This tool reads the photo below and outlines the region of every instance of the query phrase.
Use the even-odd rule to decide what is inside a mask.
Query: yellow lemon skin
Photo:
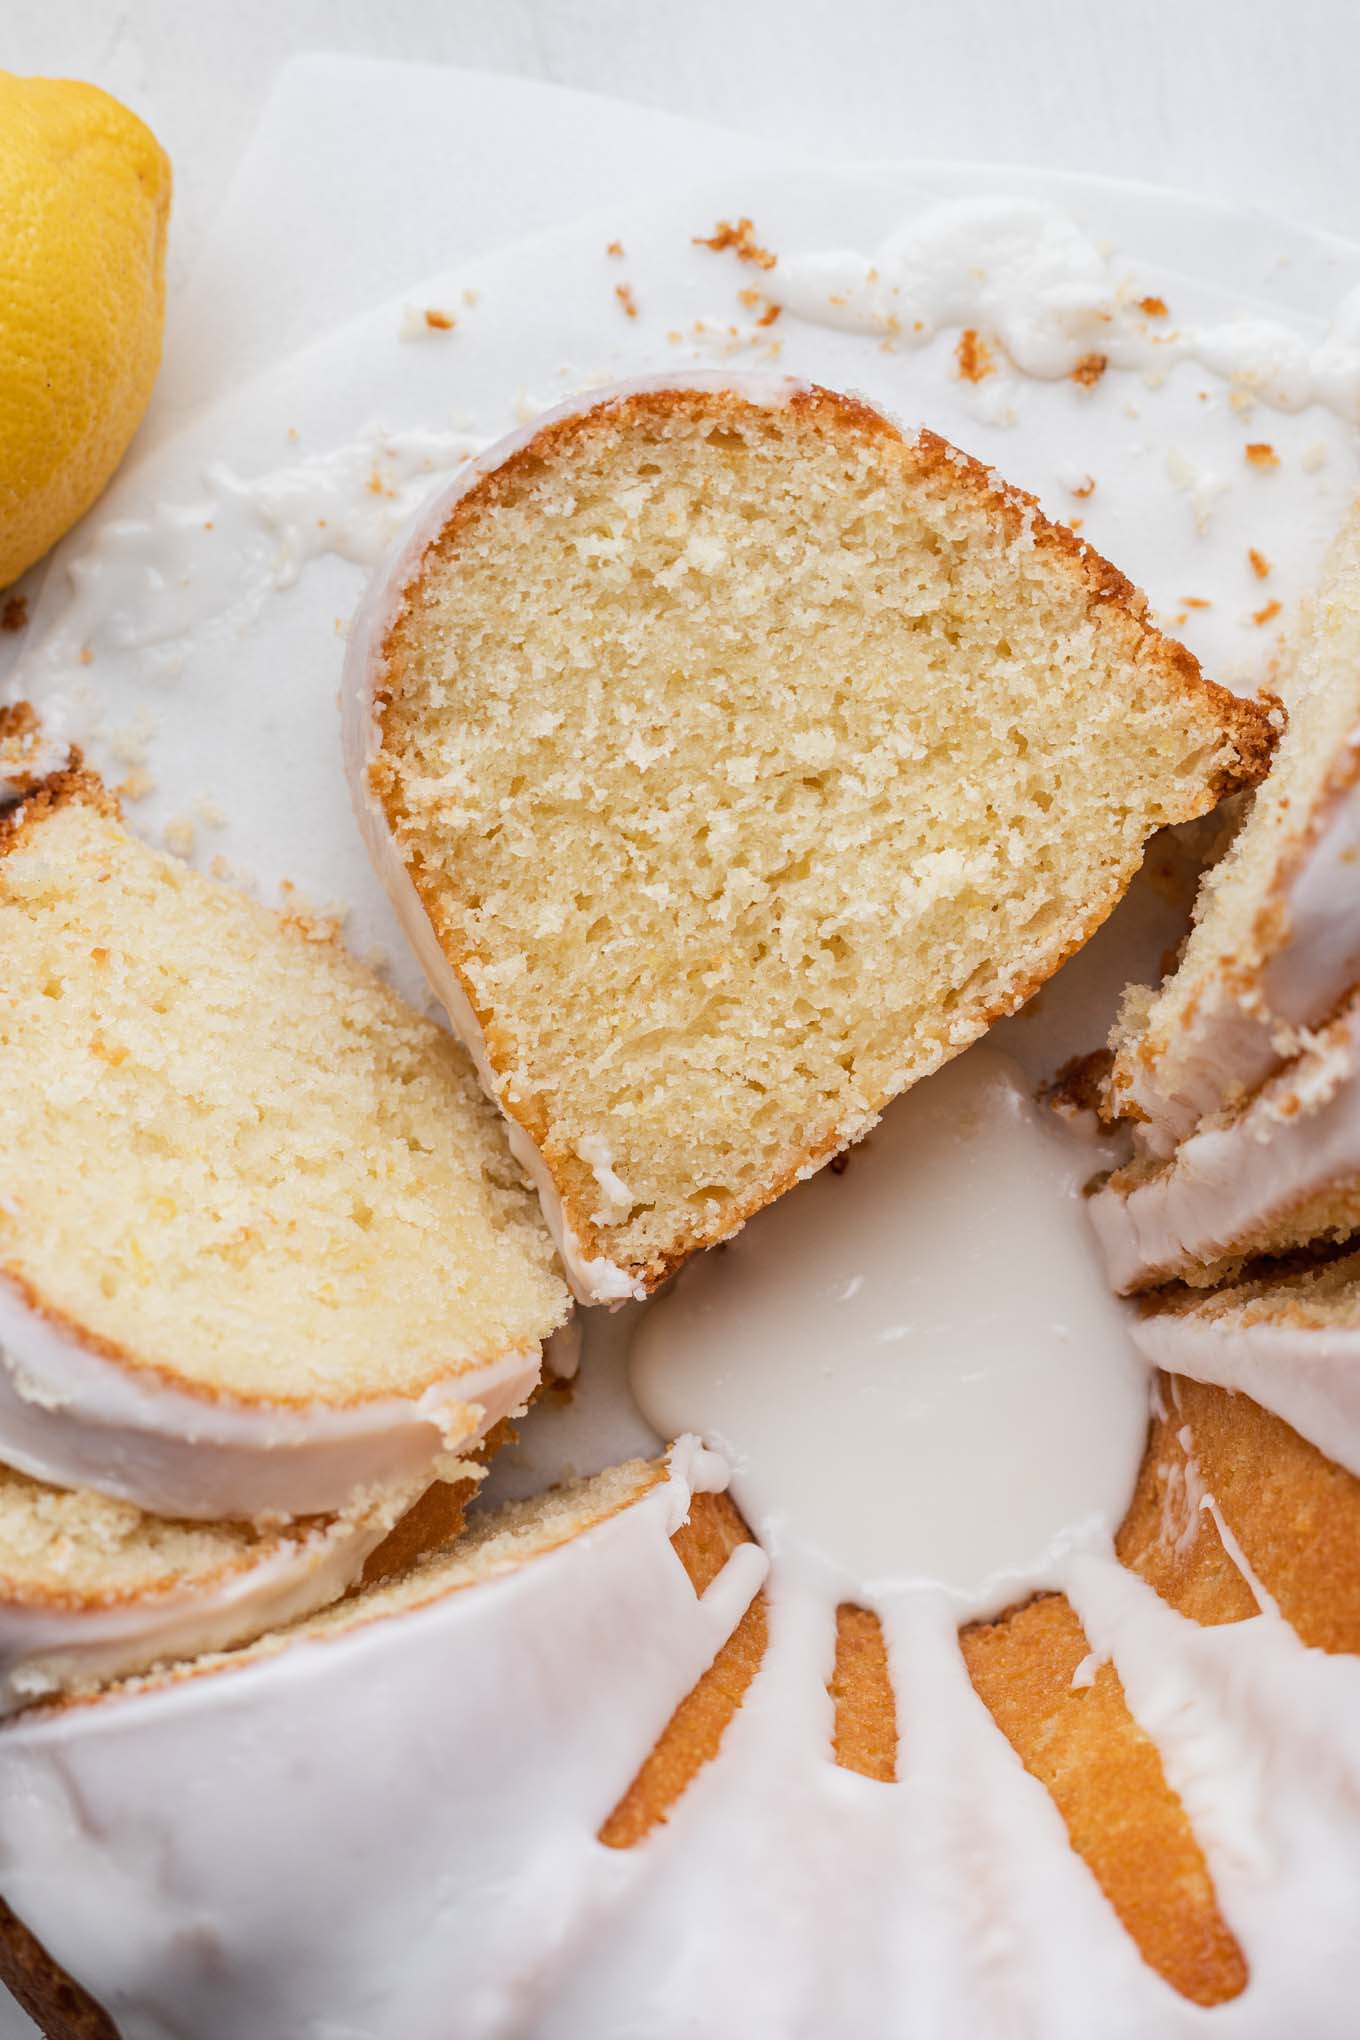
[[[83,82],[15,77],[0,70],[0,589],[43,555],[85,512],[108,484],[145,410],[159,364],[164,316],[164,258],[171,197],[170,161],[147,127],[114,98]]]

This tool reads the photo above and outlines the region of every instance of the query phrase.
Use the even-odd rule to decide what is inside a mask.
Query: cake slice
[[[47,782],[0,823],[0,1147],[7,1164],[0,1200],[0,1458],[39,1479],[117,1496],[157,1513],[201,1519],[315,1514],[344,1508],[358,1490],[433,1475],[442,1454],[462,1451],[530,1396],[539,1374],[540,1346],[570,1308],[547,1232],[463,1051],[305,920],[279,916],[136,840],[97,781],[76,772]]]
[[[456,1522],[468,1483],[436,1483],[421,1500],[419,1483],[365,1496],[344,1513],[272,1528],[165,1520],[89,1491],[57,1489],[0,1466],[0,1717],[40,1700],[85,1691],[162,1664],[230,1647],[307,1615],[342,1596],[360,1577],[368,1561],[410,1519],[429,1537],[431,1521]]]
[[[352,635],[345,689],[348,755],[361,824],[417,948],[535,1174],[577,1295],[594,1302],[643,1293],[867,1130],[886,1103],[1021,1003],[1105,918],[1128,884],[1152,830],[1199,814],[1266,768],[1268,711],[1205,682],[1191,654],[1153,629],[1142,598],[1116,570],[995,475],[929,432],[906,434],[864,403],[814,386],[713,376],[695,386],[635,385],[517,435],[478,460],[424,521]]]
[[[1317,1243],[1343,1241],[1360,1229],[1360,990],[1297,1058],[1271,1077],[1242,1105],[1205,1122],[1178,1146],[1168,1161],[1137,1156],[1093,1193],[1087,1204],[1115,1288],[1128,1294],[1177,1280],[1202,1288],[1232,1278],[1252,1256],[1278,1256]]]
[[[1152,1300],[1131,1327],[1134,1339],[1153,1365],[1243,1394],[1276,1413],[1329,1458],[1360,1477],[1360,1251],[1352,1251],[1336,1259],[1297,1269],[1253,1271],[1248,1279],[1208,1292],[1173,1291]]]
[[[759,1585],[766,1561],[746,1545],[701,1597],[672,1538],[724,1473],[691,1439],[660,1462],[628,1462],[580,1483],[476,1517],[461,1536],[334,1606],[242,1646],[22,1713],[0,1728],[0,1976],[43,2020],[54,2040],[103,2034],[101,2001],[126,2032],[191,2034],[202,2040],[346,2032],[394,2035],[449,2033],[449,2004],[480,2006],[498,2030],[525,2017],[525,1959],[551,1906],[557,1942],[600,1934],[603,1875],[595,1832],[689,1685],[704,1673]],[[45,2023],[75,2003],[87,2022]]]
[[[1135,1122],[1140,1149],[1163,1155],[1207,1116],[1254,1087],[1300,1045],[1302,1032],[1326,1022],[1360,976],[1360,506],[1357,502],[1332,548],[1318,592],[1304,610],[1281,686],[1290,720],[1271,767],[1231,848],[1203,881],[1191,934],[1177,968],[1158,991],[1135,986],[1125,998],[1111,1079],[1111,1106]]]

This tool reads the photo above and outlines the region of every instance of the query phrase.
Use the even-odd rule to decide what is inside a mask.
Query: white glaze
[[[1293,413],[1319,403],[1350,424],[1360,423],[1360,290],[1342,299],[1326,337],[1312,344],[1289,326],[1260,317],[1199,326],[1146,316],[1110,257],[1070,217],[1040,200],[981,196],[941,204],[920,212],[869,258],[841,248],[782,257],[761,281],[769,296],[797,318],[887,339],[894,347],[923,347],[943,328],[972,327],[1001,343],[1015,369],[1046,381],[1069,376],[1084,357],[1097,352],[1116,368],[1163,374],[1177,363],[1190,360],[1271,408]]]
[[[670,1478],[577,1540],[497,1579],[349,1633],[294,1645],[281,1655],[9,1726],[0,1771],[0,1874],[7,1899],[54,1953],[104,1999],[126,2040],[240,2040],[243,2034],[448,2040],[451,2016],[460,2035],[518,2029],[539,1997],[553,1957],[586,1931],[610,1885],[637,1876],[636,1863],[603,1850],[594,1838],[683,1689],[702,1672],[761,1582],[766,1562],[756,1546],[743,1547],[700,1601],[668,1542],[687,1512],[690,1489],[722,1484],[722,1466],[689,1442],[675,1450]]]
[[[1175,1088],[1168,1087],[1160,1064],[1147,1067],[1134,1053],[1116,1102],[1129,1101],[1145,1115],[1134,1130],[1139,1153],[1165,1160],[1202,1120],[1220,1111],[1230,1095],[1251,1092],[1275,1069],[1302,1031],[1324,1023],[1360,977],[1360,785],[1349,785],[1324,800],[1310,820],[1295,870],[1281,877],[1275,895],[1283,915],[1282,931],[1248,997],[1220,976],[1205,985],[1178,1029]]]
[[[254,1558],[243,1552],[214,1577],[187,1581],[170,1590],[101,1603],[95,1598],[66,1605],[9,1599],[0,1602],[0,1717],[55,1692],[93,1687],[166,1663],[225,1649],[297,1619],[338,1599],[358,1580],[365,1563],[420,1492],[405,1486],[383,1500],[264,1543]]]
[[[443,1453],[468,1449],[500,1419],[522,1409],[540,1376],[538,1349],[455,1371],[416,1398],[377,1397],[345,1407],[273,1405],[193,1393],[155,1375],[105,1358],[35,1311],[0,1278],[0,1458],[27,1474],[59,1486],[95,1489],[157,1514],[203,1520],[320,1514],[343,1510],[358,1491],[432,1474]]]
[[[1242,1252],[1250,1245],[1267,1245],[1270,1225],[1303,1200],[1334,1188],[1353,1188],[1360,1172],[1360,1002],[1358,995],[1295,1061],[1269,1080],[1240,1113],[1191,1134],[1163,1167],[1127,1188],[1104,1185],[1088,1202],[1113,1286],[1126,1294]]]
[[[452,1028],[473,1059],[484,1088],[505,1116],[512,1151],[534,1184],[572,1291],[583,1304],[616,1304],[645,1295],[645,1285],[606,1255],[588,1255],[566,1218],[556,1183],[539,1147],[510,1110],[507,1082],[491,1067],[483,1031],[464,988],[438,942],[382,807],[371,790],[370,769],[382,742],[373,704],[383,678],[383,647],[394,617],[429,545],[436,539],[458,502],[485,476],[519,452],[545,427],[605,404],[642,393],[672,389],[734,390],[754,404],[785,404],[807,384],[795,378],[753,375],[739,371],[712,371],[641,377],[596,388],[549,411],[493,443],[465,465],[453,483],[424,507],[385,568],[371,581],[350,629],[340,697],[344,766],[359,828],[396,915]]]
[[[840,1176],[825,1172],[751,1221],[727,1250],[696,1259],[641,1317],[634,1339],[631,1384],[643,1412],[661,1436],[694,1430],[727,1458],[741,1511],[779,1564],[791,1557],[852,1599],[927,1583],[945,1587],[963,1617],[991,1615],[1049,1581],[1063,1551],[1109,1540],[1126,1510],[1147,1433],[1147,1376],[1128,1334],[1133,1313],[1109,1294],[1081,1196],[1103,1153],[1037,1104],[1015,1063],[982,1044],[898,1099]]]
[[[1249,1956],[1249,1990],[1209,2013],[1179,1998],[1147,1968],[1068,1842],[1055,1808],[995,1729],[965,1675],[949,1601],[928,1590],[883,1605],[900,1730],[899,1782],[885,1786],[836,1769],[830,1753],[834,1604],[821,1587],[781,1561],[773,1574],[768,1656],[713,1761],[639,1849],[607,1851],[594,1836],[672,1709],[737,1620],[765,1569],[757,1547],[744,1546],[698,1602],[667,1543],[704,1468],[680,1462],[670,1481],[575,1542],[485,1586],[269,1660],[5,1729],[0,1777],[0,1882],[13,1908],[112,2011],[126,2040],[238,2040],[246,2032],[309,2040],[448,2040],[452,2015],[460,2040],[683,2040],[718,2029],[789,2040],[862,2031],[878,2040],[1148,2040],[1349,2038],[1353,2022],[1354,1922],[1360,1902],[1360,1663],[1304,1649],[1275,1615],[1200,1631],[1097,1548],[1069,1554],[1058,1579],[1080,1612],[1095,1659],[1112,1659],[1206,1850],[1221,1904]]]
[[[1166,1311],[1139,1318],[1132,1329],[1135,1342],[1152,1366],[1245,1394],[1277,1414],[1332,1459],[1360,1478],[1360,1325],[1275,1323],[1262,1318],[1246,1324],[1229,1319]]]

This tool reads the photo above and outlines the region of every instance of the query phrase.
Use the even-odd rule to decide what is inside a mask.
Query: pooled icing
[[[461,981],[441,949],[383,809],[372,790],[370,770],[382,742],[374,707],[383,677],[383,647],[396,612],[426,550],[446,524],[456,504],[487,474],[519,452],[544,428],[601,404],[645,392],[670,389],[735,390],[755,404],[784,404],[808,385],[799,379],[725,370],[641,377],[596,388],[549,411],[488,446],[466,464],[451,485],[423,507],[386,567],[369,585],[350,630],[340,696],[345,769],[359,829],[394,910],[454,1031],[472,1058],[487,1095],[503,1110],[512,1152],[533,1182],[573,1293],[582,1304],[617,1304],[646,1295],[645,1282],[604,1254],[589,1255],[567,1219],[553,1174],[540,1148],[507,1106],[504,1081],[491,1066],[483,1030]],[[599,1160],[607,1151],[603,1144],[581,1157],[596,1171],[606,1223],[630,1195],[619,1177]]]
[[[1091,1196],[1089,1207],[1114,1288],[1125,1293],[1150,1286],[1193,1268],[1225,1260],[1250,1248],[1296,1205],[1335,1188],[1353,1188],[1360,1175],[1360,1003],[1357,996],[1294,1062],[1268,1081],[1240,1113],[1192,1133],[1164,1166],[1124,1185],[1117,1177]]]
[[[1134,1313],[1109,1293],[1081,1192],[1106,1155],[1038,1103],[1015,1062],[983,1043],[895,1102],[841,1174],[825,1172],[751,1221],[726,1252],[698,1257],[641,1316],[632,1342],[631,1383],[639,1406],[661,1436],[692,1430],[713,1443],[732,1467],[734,1499],[776,1562],[809,1565],[852,1600],[871,1585],[880,1597],[926,1582],[944,1587],[961,1618],[988,1617],[1049,1582],[1059,1555],[1084,1543],[1107,1544],[1126,1510],[1146,1438],[1148,1378],[1129,1334]]]
[[[270,1539],[251,1557],[242,1552],[211,1577],[190,1579],[173,1588],[121,1599],[21,1600],[0,1600],[0,1718],[55,1692],[96,1687],[161,1663],[185,1660],[220,1650],[297,1619],[339,1598],[359,1577],[368,1558],[417,1495],[406,1487],[345,1515],[311,1525],[297,1535]]]
[[[95,1489],[157,1514],[203,1520],[324,1514],[343,1510],[360,1490],[432,1475],[442,1454],[468,1449],[497,1422],[523,1408],[540,1376],[540,1352],[512,1352],[488,1363],[475,1364],[411,1399],[387,1395],[347,1406],[282,1405],[192,1394],[146,1370],[119,1365],[28,1305],[0,1279],[0,1458],[21,1471],[57,1486]]]

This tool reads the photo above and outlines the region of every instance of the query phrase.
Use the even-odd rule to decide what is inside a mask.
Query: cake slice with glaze
[[[422,1495],[420,1482],[364,1496],[340,1514],[271,1527],[162,1519],[96,1493],[56,1488],[0,1466],[0,1716],[37,1702],[87,1691],[160,1665],[226,1649],[314,1612],[346,1593],[384,1546],[406,1545],[414,1534],[431,1538],[457,1524],[470,1482],[436,1482]]]
[[[450,2003],[465,1992],[477,2033],[504,2030],[496,2010],[528,2002],[522,1968],[556,1888],[555,1936],[568,1948],[602,1929],[598,1897],[575,1893],[603,1856],[593,1834],[665,1720],[672,1695],[703,1674],[759,1585],[766,1562],[747,1544],[700,1599],[672,1537],[725,1476],[721,1464],[687,1440],[662,1461],[634,1461],[522,1503],[506,1504],[341,1602],[244,1645],[28,1710],[0,1728],[7,1790],[0,1791],[0,1977],[56,2040],[176,2031],[210,2040],[344,2030],[360,2006],[367,2031],[386,2036],[447,2032]],[[86,1846],[70,1849],[70,1804],[81,1805]],[[580,1865],[562,1897],[562,1865]]]
[[[1140,1150],[1164,1155],[1202,1119],[1234,1103],[1299,1048],[1305,1032],[1327,1022],[1360,976],[1360,501],[1332,546],[1321,583],[1295,633],[1281,687],[1290,718],[1271,767],[1233,844],[1203,881],[1191,934],[1177,967],[1161,988],[1131,987],[1117,1031],[1110,1089],[1112,1109],[1133,1121]]]
[[[1331,1023],[1310,1038],[1308,1047],[1241,1105],[1205,1120],[1163,1160],[1137,1156],[1094,1191],[1087,1204],[1115,1288],[1131,1294],[1177,1280],[1203,1288],[1233,1278],[1256,1256],[1280,1256],[1316,1243],[1343,1241],[1360,1229],[1360,996],[1357,991]]]
[[[1102,922],[1129,883],[1152,831],[1199,814],[1263,773],[1271,745],[1267,710],[1206,682],[1188,651],[1158,633],[1128,580],[1018,491],[930,432],[905,433],[862,402],[812,386],[715,377],[624,387],[519,434],[479,458],[424,520],[352,633],[345,688],[348,757],[361,824],[415,945],[537,1180],[577,1295],[593,1302],[641,1294],[866,1131],[887,1102],[1022,1003]]]
[[[134,839],[96,779],[75,772],[47,782],[0,822],[0,1150],[8,1164],[0,1207],[0,1458],[40,1480],[101,1491],[160,1514],[206,1519],[310,1515],[346,1508],[357,1491],[433,1476],[443,1455],[462,1453],[529,1398],[539,1377],[541,1346],[570,1308],[541,1217],[463,1051],[311,925],[270,911]]]
[[[1172,1291],[1151,1300],[1132,1328],[1136,1342],[1154,1366],[1247,1396],[1269,1407],[1333,1461],[1360,1477],[1360,1250],[1301,1268],[1249,1270],[1245,1279],[1208,1292]]]

